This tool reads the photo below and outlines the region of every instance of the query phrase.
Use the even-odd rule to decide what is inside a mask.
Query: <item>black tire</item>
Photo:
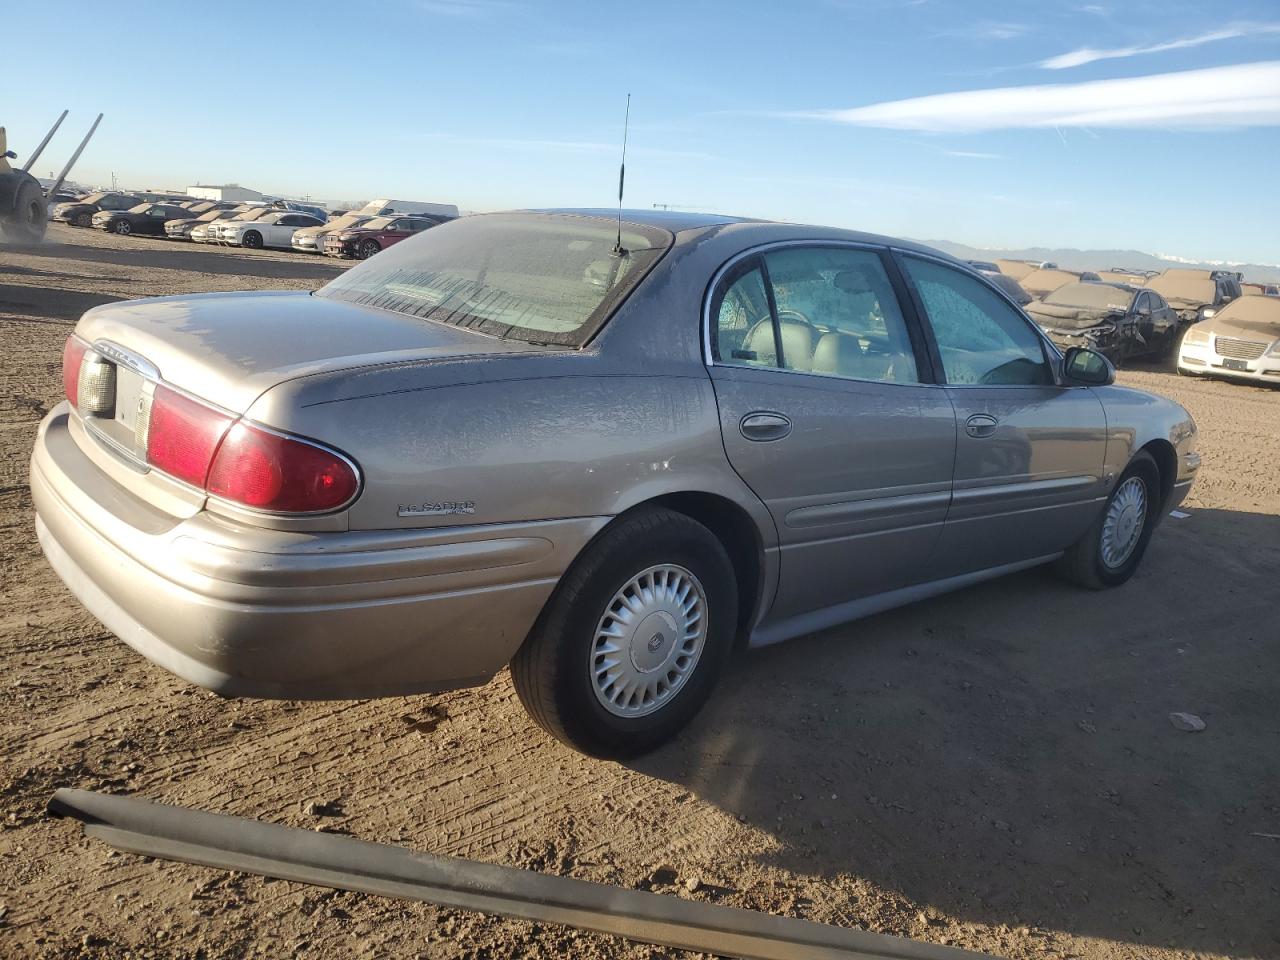
[[[92,227],[92,214],[87,212],[83,212],[76,215],[74,222],[76,226],[83,227]]]
[[[532,719],[548,733],[579,751],[596,757],[622,759],[650,751],[683,729],[707,700],[733,643],[737,625],[738,593],[732,565],[722,544],[706,527],[685,515],[661,508],[645,508],[620,518],[584,550],[561,581],[510,666],[516,692]],[[620,716],[605,708],[593,682],[593,665],[603,661],[596,651],[597,630],[616,595],[638,574],[660,564],[677,565],[693,575],[706,597],[706,624],[702,651],[670,699],[643,716]],[[651,653],[663,639],[660,631],[646,645]],[[644,655],[642,648],[631,648],[631,655]]]
[[[132,225],[127,219],[121,219],[116,221],[113,227],[113,231],[117,234],[123,236],[129,236],[133,231]]]
[[[1144,451],[1140,451],[1121,475],[1095,522],[1081,539],[1069,548],[1059,562],[1059,570],[1066,578],[1079,585],[1094,589],[1102,589],[1123,584],[1131,577],[1141,561],[1159,517],[1163,502],[1160,472],[1153,458]],[[1103,556],[1103,534],[1108,515],[1121,492],[1132,479],[1138,481],[1142,486],[1145,506],[1135,544],[1122,562],[1109,564]]]
[[[380,252],[381,248],[379,243],[375,240],[371,239],[367,239],[359,244],[357,251],[357,257],[361,260],[366,260]]]
[[[32,178],[22,180],[15,192],[15,200],[12,213],[4,215],[0,220],[4,235],[17,243],[38,243],[44,238],[47,224],[47,204],[43,193],[37,181]]]
[[[263,240],[262,236],[259,232],[251,230],[244,234],[241,242],[243,247],[251,249],[260,249],[263,245]]]

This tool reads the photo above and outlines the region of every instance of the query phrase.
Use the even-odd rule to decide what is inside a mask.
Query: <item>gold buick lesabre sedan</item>
[[[968,265],[921,245],[851,231],[680,213],[561,211],[468,216],[421,233],[312,292],[222,293],[115,303],[87,311],[65,346],[65,398],[42,423],[30,467],[39,538],[50,563],[85,606],[129,646],[187,680],[229,696],[320,699],[396,696],[484,683],[509,663],[519,696],[539,725],[577,748],[603,757],[637,754],[675,734],[705,701],[724,662],[743,645],[764,645],[1050,561],[1087,587],[1117,586],[1131,577],[1163,515],[1185,497],[1199,465],[1193,419],[1176,403],[1114,384],[1111,363],[1088,348],[1060,353],[1015,303]]]

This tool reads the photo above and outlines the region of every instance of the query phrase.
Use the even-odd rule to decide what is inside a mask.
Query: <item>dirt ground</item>
[[[634,765],[588,760],[549,740],[526,721],[505,672],[483,689],[401,700],[323,703],[224,701],[176,679],[132,653],[84,612],[43,561],[34,536],[26,466],[37,422],[59,398],[61,344],[82,310],[112,299],[201,290],[317,286],[343,268],[316,256],[221,250],[54,226],[44,246],[0,248],[0,545],[0,955],[47,957],[657,957],[668,952],[596,935],[117,854],[43,811],[54,788],[74,785],[344,833],[448,854],[1022,957],[1280,956],[1280,390],[1181,378],[1149,368],[1122,372],[1120,381],[1177,399],[1197,418],[1205,467],[1181,518],[1163,523],[1136,578],[1108,593],[1083,592],[1035,570],[740,658],[686,736]],[[1179,732],[1167,719],[1171,710],[1197,713],[1208,725],[1202,733]]]

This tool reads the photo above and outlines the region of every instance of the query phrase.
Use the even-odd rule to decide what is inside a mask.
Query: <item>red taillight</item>
[[[73,335],[67,339],[64,349],[62,364],[62,376],[65,396],[73,407],[78,407],[79,375],[81,366],[84,355],[88,348],[88,344]]]
[[[203,488],[218,444],[235,419],[163,386],[157,386],[152,402],[147,437],[146,459],[149,464],[195,486]]]
[[[344,457],[312,443],[270,432],[245,423],[238,423],[232,428],[219,448],[209,474],[207,488],[209,493],[252,508],[277,512],[304,513],[333,510],[346,504],[357,492],[359,481],[355,469]]]

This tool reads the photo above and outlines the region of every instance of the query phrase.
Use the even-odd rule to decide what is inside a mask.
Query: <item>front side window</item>
[[[388,310],[423,319],[469,328],[501,338],[578,347],[586,343],[626,294],[632,290],[675,241],[670,231],[623,220],[620,233],[617,222],[606,218],[557,214],[486,214],[460,218],[398,244],[351,269],[317,291],[316,295]],[[388,223],[374,220],[366,228],[379,230]]]
[[[1055,382],[1041,340],[1026,320],[984,284],[962,272],[934,261],[904,257],[905,266],[920,295],[940,353],[947,384],[1049,385]]]
[[[918,379],[914,355],[899,303],[877,252],[843,247],[805,247],[779,249],[743,262],[723,278],[711,305],[716,337],[714,358],[723,362],[763,366],[863,380],[916,383]]]
[[[898,301],[878,254],[874,251],[834,247],[785,248],[763,255],[778,314],[785,364],[788,369],[868,380],[918,383],[913,351]]]

